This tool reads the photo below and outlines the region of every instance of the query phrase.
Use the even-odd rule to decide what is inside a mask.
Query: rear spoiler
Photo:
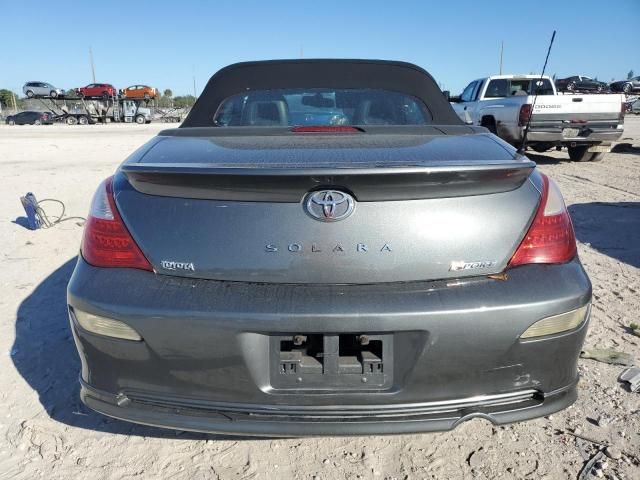
[[[214,166],[210,164],[126,164],[121,166],[121,171],[134,189],[145,194],[173,197],[238,201],[300,202],[308,191],[325,188],[340,189],[350,192],[360,201],[389,201],[479,195],[511,191],[521,186],[535,167],[535,162],[518,157],[512,161],[484,162],[480,164],[464,164],[450,163],[425,167],[331,168],[234,168]],[[127,188],[127,185],[118,184],[116,188]]]

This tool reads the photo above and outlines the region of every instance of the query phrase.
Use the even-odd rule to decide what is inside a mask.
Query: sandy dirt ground
[[[67,215],[86,215],[92,194],[100,180],[111,174],[124,157],[164,127],[151,125],[0,127],[0,353],[0,478],[120,479],[135,478],[216,479],[265,478],[326,479],[515,478],[576,479],[586,460],[597,452],[598,442],[612,446],[598,466],[601,477],[613,479],[640,479],[640,393],[630,393],[617,379],[624,367],[583,359],[578,363],[582,376],[579,399],[573,407],[547,418],[498,428],[480,419],[463,424],[453,432],[420,435],[295,439],[252,439],[211,436],[144,427],[106,418],[83,407],[78,400],[79,363],[67,323],[65,290],[78,250],[82,229],[72,220],[47,230],[31,231],[25,228],[19,196],[30,190],[39,197],[64,200]],[[626,141],[637,146],[622,153],[610,153],[603,163],[570,163],[564,151],[532,156],[543,170],[558,181],[567,199],[576,227],[580,256],[594,284],[592,324],[585,344],[590,347],[611,348],[631,354],[640,366],[640,338],[631,335],[627,325],[640,321],[640,117],[627,117]],[[46,210],[55,216],[55,204]],[[585,441],[566,431],[592,439]]]

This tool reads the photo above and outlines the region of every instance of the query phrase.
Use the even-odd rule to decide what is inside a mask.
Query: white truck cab
[[[483,126],[517,148],[521,145],[529,114],[531,119],[527,140],[527,145],[540,153],[556,146],[567,146],[571,160],[598,161],[611,149],[611,143],[619,138],[623,132],[624,112],[624,97],[618,94],[557,94],[553,81],[549,77],[536,75],[498,75],[478,79],[469,83],[460,96],[452,100],[453,109],[465,123]]]
[[[137,101],[125,99],[121,101],[121,107],[119,112],[114,111],[113,115],[119,114],[119,118],[115,121],[123,121],[126,123],[134,122],[139,124],[150,123],[151,121],[151,111],[149,108],[140,106],[140,102]]]

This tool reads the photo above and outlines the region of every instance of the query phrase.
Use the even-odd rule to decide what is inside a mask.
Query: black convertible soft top
[[[357,88],[382,89],[411,95],[421,100],[428,108],[433,118],[432,123],[438,125],[461,125],[461,121],[445,98],[432,76],[423,69],[413,64],[404,62],[375,60],[317,59],[279,60],[238,63],[225,67],[213,75],[180,128],[213,126],[212,119],[219,106],[227,97],[247,91],[292,88]]]

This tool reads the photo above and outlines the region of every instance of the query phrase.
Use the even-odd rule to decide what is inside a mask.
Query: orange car
[[[158,96],[158,90],[155,88],[143,85],[134,85],[128,87],[121,92],[125,98],[144,99],[152,99]]]

